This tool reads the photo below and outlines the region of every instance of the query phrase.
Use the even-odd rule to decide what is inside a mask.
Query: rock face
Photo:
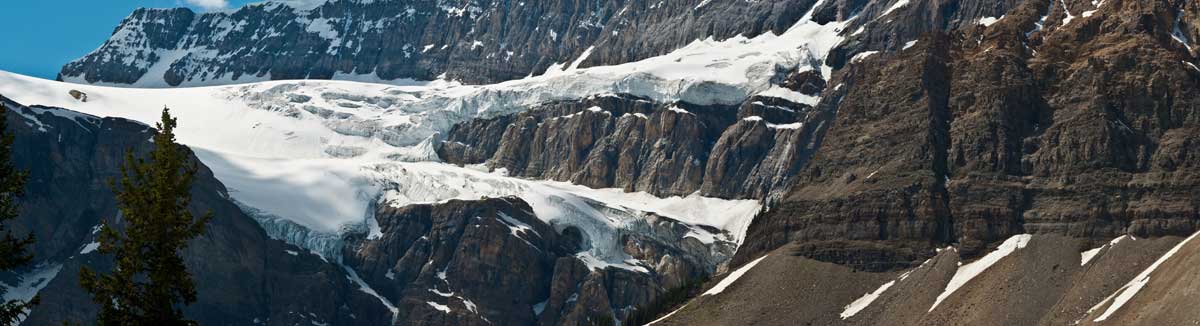
[[[300,2],[270,2],[248,5],[234,11],[197,14],[187,9],[138,9],[123,21],[106,43],[93,53],[64,66],[58,78],[68,81],[156,86],[199,85],[270,79],[354,79],[353,75],[369,75],[388,80],[402,78],[432,80],[439,76],[471,83],[490,83],[542,73],[553,66],[588,66],[624,63],[666,53],[698,39],[756,35],[786,30],[811,8],[815,0],[770,0],[749,2],[730,0],[695,0],[664,2],[624,1],[555,1],[517,2],[486,0],[434,0],[400,1],[331,0]]]
[[[116,214],[115,204],[107,182],[118,175],[128,147],[144,154],[150,147],[151,129],[145,125],[122,119],[94,117],[56,108],[26,107],[0,97],[8,107],[9,132],[15,135],[13,159],[18,167],[29,171],[26,195],[20,198],[21,212],[13,227],[19,233],[32,232],[38,240],[33,250],[37,266],[58,266],[58,272],[51,275],[41,293],[41,302],[26,321],[25,325],[50,325],[68,321],[89,321],[97,312],[88,295],[78,287],[78,270],[85,265],[100,270],[111,269],[111,261],[86,245],[94,241],[94,228],[103,218],[112,221]],[[323,323],[334,325],[386,324],[392,315],[377,299],[361,291],[347,279],[341,268],[280,241],[269,239],[260,227],[230,202],[224,188],[207,169],[202,167],[193,190],[192,211],[197,212],[215,212],[206,234],[192,241],[183,255],[197,285],[198,301],[184,312],[202,324],[246,324],[254,320],[272,324]]]
[[[966,257],[976,255],[989,243],[1020,233],[1053,233],[1093,239],[1112,238],[1125,233],[1139,236],[1188,235],[1200,226],[1200,198],[1193,137],[1200,126],[1200,103],[1190,96],[1197,88],[1200,76],[1183,35],[1195,32],[1188,24],[1174,34],[1175,26],[1195,16],[1196,6],[1186,1],[1109,1],[1072,19],[1063,18],[1062,5],[1025,1],[990,26],[977,25],[923,37],[907,50],[866,57],[848,65],[835,80],[848,88],[819,150],[801,172],[791,192],[769,213],[755,220],[736,261],[745,262],[786,243],[797,243],[808,256],[876,271],[911,266],[932,255],[935,245],[955,242]],[[885,243],[884,252],[859,250]],[[1068,7],[1085,6],[1074,1]]]
[[[754,97],[739,107],[714,105],[703,106],[686,103],[659,104],[629,95],[605,95],[574,101],[553,102],[516,114],[458,124],[450,132],[438,151],[440,158],[455,164],[486,164],[494,169],[501,169],[514,176],[567,181],[594,188],[621,188],[627,191],[642,191],[661,196],[686,196],[699,191],[702,195],[726,198],[764,198],[773,191],[781,191],[815,147],[813,141],[822,125],[799,122],[817,119],[808,106],[773,97]]]
[[[692,238],[685,238],[686,226],[664,218],[650,217],[639,232],[622,235],[621,241],[633,259],[650,262],[654,265],[621,267],[597,265],[576,257],[586,243],[578,229],[559,230],[537,218],[528,204],[517,198],[492,198],[475,201],[454,201],[432,205],[412,205],[401,208],[382,207],[375,215],[380,227],[379,233],[350,236],[343,250],[344,263],[360,274],[367,285],[398,306],[398,319],[410,324],[486,325],[491,324],[526,325],[575,325],[605,317],[624,318],[636,308],[646,305],[667,290],[680,285],[685,280],[713,273],[716,262],[708,261],[708,250],[720,250],[732,256],[732,246],[707,246]]]

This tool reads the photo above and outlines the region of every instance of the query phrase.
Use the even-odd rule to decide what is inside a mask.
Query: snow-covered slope
[[[348,230],[374,232],[369,217],[375,204],[399,205],[504,196],[518,196],[532,203],[540,217],[560,227],[575,226],[587,232],[592,243],[590,255],[600,259],[590,261],[622,264],[627,258],[616,241],[617,230],[628,228],[649,212],[692,224],[714,226],[724,231],[716,234],[696,226],[691,236],[707,243],[714,241],[739,242],[752,216],[761,208],[757,201],[731,201],[694,196],[661,199],[644,193],[625,193],[618,190],[598,190],[561,183],[527,180],[434,162],[432,130],[448,127],[426,123],[427,113],[398,107],[405,100],[421,103],[423,99],[405,90],[435,92],[448,98],[459,85],[428,85],[405,87],[347,82],[276,82],[239,86],[169,89],[112,88],[61,83],[0,72],[0,93],[21,102],[69,108],[98,116],[121,116],[152,125],[165,105],[182,122],[177,132],[182,143],[190,146],[228,188],[232,197],[276,236],[326,255],[336,255],[339,234]],[[78,101],[68,94],[72,89],[87,93],[87,102]],[[462,118],[446,118],[440,122],[448,125]],[[312,96],[301,103],[297,98]]]

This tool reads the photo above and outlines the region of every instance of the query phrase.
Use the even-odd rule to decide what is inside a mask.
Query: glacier
[[[345,81],[268,81],[237,85],[152,89],[126,88],[56,82],[0,71],[0,93],[24,103],[68,108],[97,116],[121,117],[150,124],[157,121],[164,105],[182,122],[176,131],[181,143],[188,145],[227,187],[231,197],[274,236],[336,260],[340,236],[348,232],[378,233],[370,217],[377,205],[403,205],[515,195],[529,202],[539,217],[557,228],[576,227],[585,232],[591,246],[580,258],[584,261],[637,269],[617,241],[621,232],[646,232],[649,216],[662,216],[692,226],[685,236],[707,244],[716,241],[740,244],[752,217],[763,208],[758,201],[709,199],[698,195],[667,198],[612,189],[594,189],[563,183],[512,178],[499,171],[491,172],[439,163],[434,146],[456,122],[511,113],[548,101],[575,99],[622,92],[664,103],[684,101],[700,104],[737,104],[754,95],[790,97],[771,82],[787,71],[818,70],[829,77],[831,70],[823,60],[840,40],[845,21],[819,25],[809,19],[811,12],[785,33],[716,40],[698,40],[666,55],[621,65],[581,68],[565,62],[542,75],[490,85],[467,85],[454,81],[381,80],[372,74],[340,76],[377,83]],[[78,101],[67,94],[74,89],[87,94],[88,101]],[[816,97],[802,99],[806,104],[820,101]]]

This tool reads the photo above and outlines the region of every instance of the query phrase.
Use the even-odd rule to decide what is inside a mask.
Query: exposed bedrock
[[[782,189],[815,148],[814,140],[823,124],[810,122],[818,116],[809,106],[774,97],[754,96],[739,106],[701,106],[683,102],[662,104],[627,95],[604,95],[579,100],[547,103],[518,114],[469,121],[455,125],[437,152],[446,161],[457,164],[486,164],[493,169],[501,169],[514,176],[565,181],[596,188],[621,188],[627,191],[642,191],[661,196],[685,196],[694,193],[723,198],[763,198]]]
[[[514,196],[468,201],[455,200],[433,205],[412,205],[401,208],[381,207],[374,215],[380,226],[379,234],[350,235],[343,250],[344,262],[359,274],[368,285],[399,308],[399,319],[411,324],[444,324],[467,325],[504,324],[578,325],[606,316],[622,318],[687,280],[714,273],[717,265],[733,255],[733,245],[719,243],[706,244],[685,236],[690,227],[665,218],[650,215],[618,236],[626,252],[639,263],[628,265],[598,264],[576,255],[588,246],[588,236],[576,228],[548,224],[537,218],[528,204]]]
[[[981,252],[988,244],[1018,233],[1053,233],[1089,239],[1110,239],[1125,233],[1141,237],[1190,234],[1200,226],[1200,180],[1195,137],[1200,131],[1200,102],[1195,99],[1200,73],[1190,62],[1196,61],[1183,42],[1171,36],[1178,17],[1194,16],[1195,6],[1183,1],[1112,1],[1087,17],[1077,16],[1072,23],[1043,30],[1043,16],[1054,16],[1058,11],[1044,3],[1026,2],[989,27],[981,25],[946,34],[928,35],[900,53],[869,56],[853,63],[836,80],[846,82],[849,89],[816,155],[801,171],[787,196],[754,222],[734,264],[742,264],[786,243],[808,243],[814,258],[875,270],[909,267],[930,256],[937,245],[956,244],[968,258]],[[872,243],[889,243],[891,253],[835,254]]]

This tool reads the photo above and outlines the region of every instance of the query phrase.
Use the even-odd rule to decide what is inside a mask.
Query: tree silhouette
[[[118,230],[107,221],[102,222],[102,229],[99,238],[101,253],[114,255],[115,269],[109,274],[98,274],[85,267],[80,271],[81,285],[101,308],[96,320],[101,325],[196,325],[194,321],[185,320],[181,308],[196,301],[196,293],[191,276],[179,254],[189,240],[204,233],[205,226],[212,216],[210,212],[199,218],[194,218],[187,208],[191,199],[190,191],[198,166],[191,162],[184,148],[176,143],[174,132],[177,122],[164,107],[154,140],[154,147],[147,161],[136,157],[131,149],[126,154],[126,165],[122,167],[122,179],[112,185],[116,196],[123,232]]]
[[[14,166],[11,159],[14,136],[7,131],[7,108],[0,102],[0,233],[4,234],[0,238],[0,271],[10,271],[28,265],[32,260],[32,255],[27,252],[27,247],[34,242],[33,236],[17,237],[4,224],[16,218],[18,214],[17,198],[22,195],[27,174]],[[35,297],[28,302],[17,300],[10,300],[6,302],[0,303],[0,324],[7,325],[16,325],[26,313],[27,309],[37,304],[39,298]],[[6,292],[4,288],[0,286],[0,296]]]

